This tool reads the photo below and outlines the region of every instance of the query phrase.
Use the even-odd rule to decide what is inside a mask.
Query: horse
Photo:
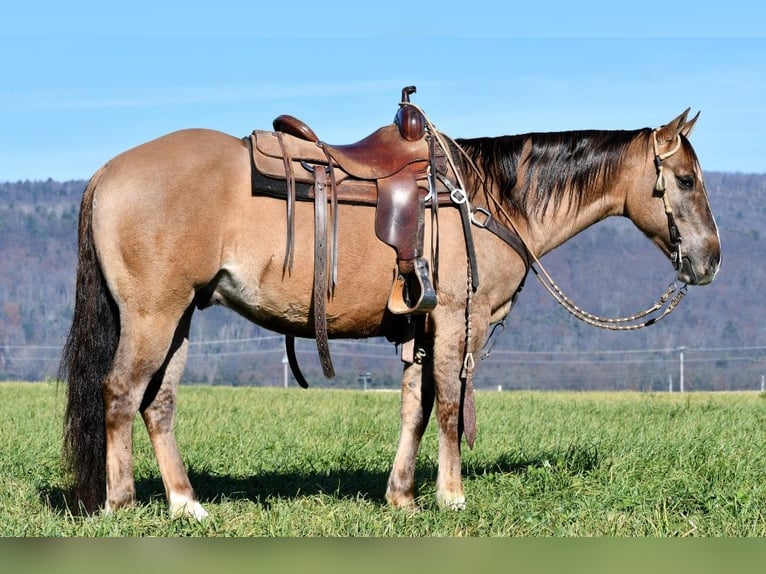
[[[314,337],[312,290],[314,261],[313,206],[301,201],[294,206],[293,266],[288,272],[283,265],[287,217],[282,199],[252,193],[251,154],[242,139],[213,130],[188,129],[166,135],[115,156],[92,176],[83,194],[79,218],[76,298],[72,324],[64,347],[59,374],[67,389],[63,452],[72,485],[73,506],[85,512],[112,511],[135,504],[131,425],[140,412],[157,460],[171,516],[207,517],[189,479],[173,432],[177,392],[188,352],[190,324],[194,311],[213,303],[223,305],[261,326],[290,337]],[[438,226],[426,218],[426,243],[432,250],[438,239],[437,304],[419,323],[416,359],[403,363],[400,436],[384,499],[393,507],[415,509],[414,466],[420,442],[435,404],[438,424],[437,502],[440,507],[458,509],[466,507],[461,478],[461,445],[472,395],[466,383],[473,351],[481,347],[490,326],[507,315],[528,272],[528,262],[503,236],[519,236],[529,253],[540,257],[582,230],[609,216],[626,216],[675,263],[678,280],[695,286],[711,283],[720,266],[720,238],[706,195],[702,170],[688,138],[699,114],[687,122],[688,110],[661,127],[625,131],[592,130],[455,140],[465,181],[464,201],[474,209],[470,249],[459,208],[439,208]],[[331,338],[401,337],[401,325],[386,307],[396,253],[375,236],[375,208],[341,203],[337,207],[337,283],[326,305],[327,331]],[[481,281],[472,286],[469,254]]]

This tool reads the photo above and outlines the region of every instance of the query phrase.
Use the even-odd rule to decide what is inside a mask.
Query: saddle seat
[[[428,161],[428,142],[422,137],[412,141],[403,136],[400,124],[394,123],[380,128],[358,142],[342,145],[332,145],[321,142],[312,129],[299,119],[289,115],[281,115],[274,120],[273,125],[275,131],[285,133],[316,144],[344,171],[353,177],[368,180],[378,180],[387,178],[400,171],[409,165]]]

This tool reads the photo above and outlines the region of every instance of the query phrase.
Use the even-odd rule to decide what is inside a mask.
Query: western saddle
[[[252,193],[286,199],[287,235],[284,269],[288,274],[293,266],[295,201],[313,201],[315,221],[313,307],[315,336],[325,377],[333,379],[334,373],[328,347],[325,305],[337,284],[338,203],[375,206],[375,230],[378,238],[396,251],[396,267],[387,307],[395,315],[427,314],[437,305],[437,299],[428,263],[423,253],[426,202],[436,210],[439,203],[457,203],[454,196],[455,188],[448,189],[449,178],[459,181],[449,151],[421,110],[410,102],[410,95],[416,92],[414,85],[402,89],[402,99],[392,124],[380,128],[364,139],[348,145],[329,145],[320,140],[309,126],[293,116],[281,115],[274,120],[272,132],[256,130],[244,139],[251,152]],[[305,381],[291,362],[296,377],[303,386]],[[292,342],[288,337],[288,352]]]

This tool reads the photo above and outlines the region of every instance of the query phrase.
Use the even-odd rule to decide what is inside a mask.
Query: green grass
[[[690,394],[483,392],[477,394],[478,437],[474,450],[463,449],[464,483],[469,506],[462,512],[438,511],[434,499],[437,452],[434,420],[424,440],[417,470],[419,513],[388,509],[383,497],[398,435],[399,394],[346,391],[204,387],[186,386],[181,389],[176,433],[193,483],[211,518],[202,524],[168,518],[161,480],[143,427],[138,420],[134,432],[138,504],[133,508],[110,515],[71,517],[65,506],[60,458],[64,389],[50,384],[1,383],[0,388],[0,534],[7,536],[334,536],[650,536],[766,536],[766,453],[764,446],[766,399],[754,393],[696,393]]]

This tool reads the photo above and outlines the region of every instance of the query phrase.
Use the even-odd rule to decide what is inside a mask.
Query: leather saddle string
[[[331,269],[331,276],[328,295],[333,296],[338,278],[338,198],[333,158],[328,155],[328,166],[330,182],[331,199],[330,200],[331,205],[332,231],[331,259],[330,263]]]
[[[330,259],[329,264],[330,270],[330,279],[327,292],[328,297],[333,296],[337,284],[338,274],[338,200],[337,187],[335,175],[335,161],[324,143],[320,144],[328,163],[327,168],[330,184],[330,210],[332,222],[332,234],[330,240]]]
[[[283,269],[289,274],[292,272],[294,247],[294,235],[295,225],[294,221],[295,199],[295,181],[290,153],[284,141],[282,132],[276,132],[278,140],[282,153],[287,183],[287,199],[286,203],[287,233],[285,259]]]

